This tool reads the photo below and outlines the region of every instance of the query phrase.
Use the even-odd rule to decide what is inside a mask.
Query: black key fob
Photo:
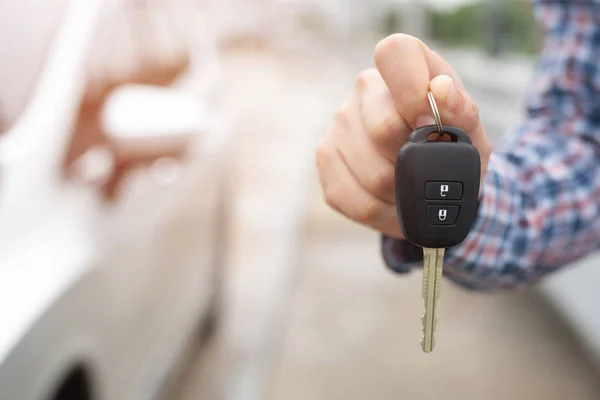
[[[435,124],[414,130],[407,142],[397,153],[395,172],[395,197],[398,216],[402,232],[407,240],[417,246],[431,248],[445,248],[457,245],[466,238],[477,213],[481,168],[480,155],[465,132],[455,127],[443,126],[443,133],[450,137],[452,141],[439,141],[427,140],[430,135],[439,131]]]

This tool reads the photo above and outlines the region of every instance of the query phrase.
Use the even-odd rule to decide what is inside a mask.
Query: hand
[[[381,41],[375,48],[375,61],[377,68],[366,70],[358,74],[355,91],[337,112],[333,126],[319,145],[317,151],[317,165],[326,201],[331,207],[352,220],[393,237],[402,238],[395,207],[394,186],[394,168],[396,153],[415,128],[434,123],[427,97],[428,90],[433,91],[443,124],[456,126],[467,132],[481,156],[481,175],[483,181],[491,151],[491,144],[480,122],[477,106],[468,95],[460,79],[452,68],[437,54],[431,50],[421,41],[408,35],[396,34]]]

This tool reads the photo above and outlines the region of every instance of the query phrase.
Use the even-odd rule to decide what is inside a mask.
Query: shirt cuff
[[[382,257],[386,265],[392,272],[401,274],[410,272],[415,267],[422,265],[423,259],[423,250],[407,241],[394,238],[382,235],[381,240]]]
[[[487,175],[482,184],[482,194],[478,207],[477,216],[466,239],[459,245],[446,249],[444,275],[463,286],[468,287],[476,286],[478,278],[474,272],[480,272],[486,267],[478,268],[481,264],[494,265],[494,257],[502,246],[502,239],[505,235],[504,229],[514,225],[515,209],[519,200],[517,188],[511,183],[516,182],[505,162],[493,153],[490,162]],[[407,273],[416,267],[422,267],[423,261],[423,250],[407,241],[390,237],[383,235],[381,239],[381,247],[383,259],[387,267],[395,273]]]

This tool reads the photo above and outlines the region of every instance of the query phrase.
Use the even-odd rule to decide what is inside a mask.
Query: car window
[[[67,9],[68,0],[2,0],[0,16],[0,133],[8,130],[17,119],[24,108],[35,84],[39,77],[46,57]]]

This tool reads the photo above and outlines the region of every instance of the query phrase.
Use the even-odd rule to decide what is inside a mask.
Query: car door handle
[[[110,93],[102,110],[101,121],[108,140],[117,154],[122,157],[128,158],[144,157],[159,157],[180,152],[194,140],[202,139],[200,133],[208,128],[208,116],[202,101],[195,95],[176,88],[134,84],[126,84],[118,87]]]

